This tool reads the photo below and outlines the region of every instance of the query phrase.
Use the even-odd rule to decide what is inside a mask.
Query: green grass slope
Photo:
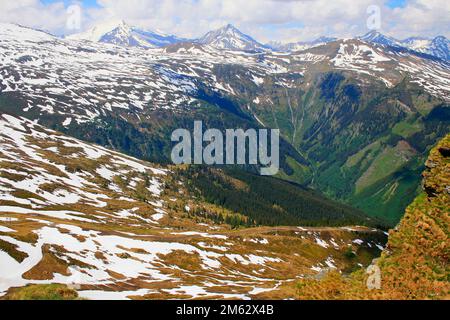
[[[387,247],[383,252],[381,258],[374,263],[380,269],[381,283],[381,288],[369,290],[367,286],[368,276],[364,269],[355,272],[349,277],[343,277],[336,272],[330,272],[321,280],[306,279],[297,283],[295,290],[297,299],[393,299],[397,300],[428,299],[450,299],[449,261],[450,245],[449,239],[450,226],[450,135],[447,135],[432,151],[426,163],[426,168],[423,174],[423,189],[419,196],[409,205],[401,222],[395,229],[390,231]]]

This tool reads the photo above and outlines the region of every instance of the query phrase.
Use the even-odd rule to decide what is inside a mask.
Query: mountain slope
[[[200,199],[204,199],[208,203],[219,205],[235,213],[240,213],[256,223],[266,225],[296,225],[311,226],[352,225],[359,224],[375,226],[383,221],[369,218],[361,211],[324,198],[321,194],[308,189],[302,186],[269,177],[261,177],[257,175],[227,168],[221,170],[192,167],[182,173],[186,178],[189,191]]]
[[[450,60],[450,42],[445,36],[439,36],[433,39],[413,37],[403,40],[401,45],[415,51],[428,54],[445,60]]]
[[[244,217],[218,205],[205,202],[191,194],[183,177],[176,173],[176,168],[163,168],[93,145],[57,133],[29,121],[2,114],[0,121],[0,294],[9,297],[22,297],[41,292],[44,296],[53,290],[61,292],[65,290],[61,284],[76,290],[80,297],[91,299],[153,299],[226,298],[249,299],[303,275],[316,275],[325,267],[348,271],[359,264],[367,265],[380,251],[385,240],[383,232],[364,227],[344,228],[257,227],[232,229],[228,223]],[[351,261],[346,258],[346,250],[350,244],[358,255]],[[228,180],[240,187],[242,183],[230,176]],[[226,221],[217,219],[219,213]]]
[[[449,269],[449,243],[450,227],[449,210],[450,196],[449,190],[450,182],[450,134],[432,150],[426,164],[426,169],[423,175],[423,191],[407,209],[404,217],[396,229],[390,232],[388,244],[380,259],[375,262],[381,272],[381,290],[368,290],[366,286],[367,274],[361,271],[354,273],[348,280],[334,273],[329,275],[321,281],[305,280],[297,285],[297,298],[302,299],[418,299],[449,299],[450,285],[448,281]]]
[[[291,55],[290,69],[302,73],[298,76],[291,75],[291,81],[281,81],[274,75],[272,82],[266,81],[253,92],[248,89],[241,91],[242,96],[250,94],[247,99],[256,118],[269,127],[278,127],[287,139],[311,165],[309,169],[297,168],[296,173],[282,178],[313,185],[318,189],[332,197],[345,200],[373,215],[383,216],[393,224],[398,222],[406,207],[417,194],[421,164],[431,145],[446,133],[450,123],[448,98],[441,99],[437,90],[431,94],[422,91],[417,85],[424,82],[416,80],[410,72],[421,58],[417,55],[370,45],[360,41],[346,40],[311,49]],[[447,91],[450,81],[442,84],[440,92]],[[448,66],[443,63],[443,74],[448,74]],[[430,81],[440,75],[429,76]]]
[[[424,46],[416,46],[414,50],[432,55],[440,58],[446,60],[450,60],[450,42],[446,37],[442,36],[439,36],[431,40],[429,44]]]
[[[412,37],[401,41],[391,37],[384,35],[376,31],[372,31],[359,38],[360,40],[372,43],[375,43],[388,46],[402,48],[406,48],[418,52],[427,54],[441,59],[445,61],[450,60],[450,41],[446,37],[442,36],[438,36],[433,39],[431,39],[420,37]]]

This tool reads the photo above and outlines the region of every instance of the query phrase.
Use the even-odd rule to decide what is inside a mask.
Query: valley
[[[449,61],[426,57],[421,53],[358,39],[333,40],[305,50],[286,53],[224,48],[204,40],[216,38],[232,44],[235,38],[255,44],[230,25],[201,41],[177,42],[163,47],[145,48],[73,39],[60,39],[45,33],[13,25],[3,24],[0,29],[0,69],[1,79],[0,110],[18,116],[23,116],[69,135],[113,149],[141,159],[164,164],[170,163],[171,131],[180,128],[192,130],[195,121],[202,120],[207,128],[240,128],[244,129],[265,127],[281,130],[280,171],[279,178],[311,187],[334,199],[357,207],[374,217],[383,219],[392,226],[398,222],[407,204],[417,195],[422,164],[431,147],[449,130]]]

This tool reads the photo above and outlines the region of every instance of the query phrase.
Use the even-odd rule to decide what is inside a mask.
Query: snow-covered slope
[[[209,32],[201,38],[197,40],[197,42],[204,45],[208,45],[214,48],[219,49],[229,50],[252,51],[263,51],[267,49],[265,46],[259,43],[255,40],[249,36],[243,33],[231,24],[229,24],[221,28],[210,32]]]
[[[158,32],[143,30],[129,25],[123,21],[117,22],[109,22],[97,25],[85,32],[78,34],[71,35],[66,39],[75,40],[85,40],[94,42],[109,43],[121,46],[132,47],[152,48],[161,47],[180,42],[185,40],[171,35],[166,35]]]
[[[419,52],[423,52],[424,49],[429,47],[431,43],[431,40],[427,38],[421,37],[411,37],[402,41],[402,44],[412,50]]]
[[[405,47],[418,52],[424,53],[440,58],[444,60],[450,60],[450,42],[445,36],[439,36],[433,39],[423,38],[419,38],[415,37],[406,39],[402,43]]]
[[[68,126],[73,122],[84,123],[113,112],[125,112],[141,116],[153,110],[186,110],[199,104],[198,91],[205,87],[225,95],[234,96],[239,95],[239,86],[253,84],[257,88],[263,86],[266,78],[276,77],[276,82],[288,86],[292,85],[288,80],[290,71],[305,74],[315,71],[319,63],[322,70],[344,70],[354,74],[356,78],[361,78],[361,85],[370,85],[370,81],[381,81],[390,87],[400,82],[407,76],[434,95],[450,100],[450,76],[448,64],[416,55],[355,40],[338,41],[292,54],[279,54],[268,52],[254,54],[240,51],[229,51],[196,44],[176,44],[163,49],[150,49],[114,47],[99,43],[63,40],[35,30],[4,24],[0,26],[0,92],[16,97],[18,104],[28,116],[39,119],[48,115],[61,125]],[[239,76],[218,80],[221,76],[219,67],[224,65],[239,66],[242,72]]]
[[[358,39],[367,42],[379,44],[389,46],[402,48],[406,48],[418,52],[428,54],[432,56],[437,57],[444,60],[450,60],[450,47],[449,40],[443,36],[439,36],[433,39],[430,39],[422,37],[411,37],[401,41],[391,37],[384,35],[376,31],[372,31]]]
[[[9,41],[7,40],[26,41],[38,42],[41,41],[52,41],[56,39],[54,36],[48,33],[23,26],[17,25],[18,24],[2,23],[0,21],[0,29],[2,37],[0,40]]]
[[[339,48],[338,52],[334,58],[330,60],[336,68],[343,70],[352,70],[361,74],[365,74],[374,76],[385,82],[386,86],[391,87],[398,82],[398,75],[406,76],[410,77],[413,82],[418,84],[434,95],[449,100],[450,96],[450,65],[447,63],[428,60],[407,51],[399,51],[394,48],[374,46],[370,46],[357,40],[344,40],[339,42]]]
[[[94,42],[99,42],[102,37],[102,36],[118,27],[120,25],[125,23],[122,21],[108,21],[106,22],[100,23],[87,30],[83,32],[70,35],[66,37],[66,39],[71,40],[84,40]]]
[[[79,123],[89,121],[100,115],[116,110],[128,110],[140,113],[156,109],[179,109],[187,108],[194,103],[199,82],[219,90],[232,90],[218,83],[213,73],[215,65],[227,63],[240,64],[252,70],[247,77],[257,74],[285,71],[285,68],[270,62],[257,62],[257,57],[252,55],[238,54],[207,48],[196,53],[178,51],[174,52],[160,49],[146,50],[135,48],[112,47],[99,43],[62,40],[44,33],[11,25],[4,25],[0,30],[0,92],[5,93],[19,92],[26,102],[24,110],[61,117],[61,122],[68,123],[73,120]]]
[[[429,47],[425,51],[430,54],[446,60],[450,62],[450,42],[446,37],[442,36],[437,36],[439,37],[434,38],[431,43]]]
[[[357,251],[363,252],[382,245],[382,232],[364,228],[353,230],[342,228],[319,230],[293,227],[277,229],[276,233],[273,228],[232,231],[228,226],[199,223],[185,215],[188,205],[198,205],[198,200],[190,198],[182,180],[172,176],[172,171],[93,145],[68,137],[27,120],[0,113],[0,297],[10,288],[34,284],[58,283],[70,285],[79,291],[80,296],[91,299],[123,299],[134,297],[153,299],[224,298],[248,299],[277,288],[282,284],[303,275],[314,275],[327,268],[342,269],[348,265],[343,253],[351,246]],[[315,256],[301,257],[303,248],[315,248]],[[366,263],[356,257],[354,263]]]

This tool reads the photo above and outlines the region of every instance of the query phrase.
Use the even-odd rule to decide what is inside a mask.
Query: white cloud
[[[273,40],[291,41],[308,40],[324,35],[342,37],[349,37],[367,32],[366,21],[368,17],[366,11],[369,5],[379,5],[382,9],[382,32],[401,38],[414,35],[434,36],[438,34],[450,36],[449,23],[450,2],[446,0],[410,0],[404,8],[389,9],[385,4],[387,0],[243,0],[97,0],[100,8],[84,10],[83,28],[87,28],[100,21],[115,19],[123,19],[131,24],[175,34],[186,37],[197,37],[212,29],[217,28],[227,23],[232,23],[262,42]],[[60,33],[67,32],[64,27],[67,17],[63,3],[59,2],[46,6],[37,0],[0,0],[2,7],[0,14],[0,21],[14,22],[41,28]]]
[[[6,22],[17,23],[22,25],[45,30],[53,32],[58,31],[63,31],[62,26],[64,26],[66,22],[66,11],[63,2],[57,2],[46,6],[37,0],[0,0],[0,22]]]
[[[399,8],[386,12],[387,18],[391,21],[395,21],[389,31],[394,35],[400,38],[408,37],[412,35],[433,36],[440,34],[449,37],[450,33],[450,1],[446,0],[414,0],[409,2],[405,8]]]

